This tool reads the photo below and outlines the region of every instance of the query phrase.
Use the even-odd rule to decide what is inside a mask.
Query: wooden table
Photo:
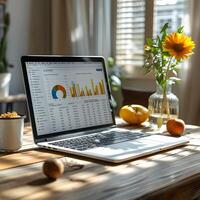
[[[24,136],[24,146],[19,152],[11,154],[0,154],[0,200],[13,200],[11,199],[25,200],[35,199],[40,200],[62,199],[69,200],[104,200],[102,199],[117,200],[133,199],[142,200],[184,200],[197,199],[200,195],[200,127],[192,126],[187,126],[186,133],[186,137],[190,137],[190,144],[182,147],[145,157],[118,165],[110,165],[106,163],[82,158],[60,153],[54,153],[50,151],[43,151],[34,145],[32,139],[30,126],[27,125]],[[44,160],[49,157],[62,157],[68,161],[85,165],[80,169],[76,169],[66,168],[65,172],[62,177],[55,181],[48,180],[42,173],[42,165]]]

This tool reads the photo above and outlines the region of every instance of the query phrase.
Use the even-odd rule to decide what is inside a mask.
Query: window
[[[187,1],[185,0],[155,0],[155,10],[154,15],[155,19],[154,28],[154,33],[159,34],[159,32],[162,26],[167,22],[169,23],[170,27],[169,26],[169,31],[171,32],[176,30],[178,26],[183,25],[183,22],[187,20],[185,18],[188,16],[186,15]]]
[[[145,10],[145,0],[118,0],[117,3],[117,9],[116,32],[116,63],[122,65],[141,66],[143,61],[143,54],[144,38]]]
[[[117,0],[116,25],[116,44],[115,48],[116,56],[116,64],[126,67],[125,68],[129,73],[131,68],[140,67],[144,64],[144,48],[145,38],[158,34],[162,26],[167,22],[169,22],[170,28],[170,32],[176,30],[179,25],[182,25],[185,20],[186,14],[187,4],[188,0]]]

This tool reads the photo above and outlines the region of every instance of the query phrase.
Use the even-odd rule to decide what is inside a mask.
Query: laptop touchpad
[[[177,145],[175,144],[180,144],[182,141],[184,144],[185,140],[184,139],[176,138],[165,136],[155,135],[151,135],[153,136],[150,136],[134,140],[110,145],[103,147],[99,147],[91,149],[84,151],[84,153],[94,154],[97,155],[97,154],[107,156],[113,156],[118,155],[118,156],[126,154],[130,154],[134,155],[141,154],[144,152],[155,152],[161,149],[163,149],[169,147]]]

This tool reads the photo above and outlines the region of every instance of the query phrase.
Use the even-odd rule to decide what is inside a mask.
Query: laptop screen
[[[102,62],[87,61],[81,62],[48,62],[44,61],[40,62],[30,61],[25,63],[30,91],[36,128],[38,136],[54,133],[90,127],[94,127],[113,123],[112,113],[111,110],[105,76]]]

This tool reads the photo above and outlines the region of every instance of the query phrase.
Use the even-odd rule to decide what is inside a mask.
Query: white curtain
[[[110,56],[111,52],[111,11],[110,0],[61,0],[57,1],[53,0],[51,2],[51,22],[51,34],[52,42],[51,50],[53,54],[83,55],[101,55],[105,57]]]
[[[182,115],[182,117],[187,123],[200,125],[200,88],[199,90],[200,84],[200,56],[199,58],[200,52],[200,2],[199,0],[193,0],[189,2],[193,4],[191,8],[191,25],[192,37],[195,42],[196,46],[194,51],[194,55],[192,55],[191,60],[190,66],[187,72],[187,78],[185,82],[184,92],[183,99],[183,106],[181,109],[183,110]]]
[[[94,35],[93,42],[94,45],[93,50],[94,54],[98,55],[102,55],[105,57],[106,57],[110,56],[111,52],[111,5],[110,0],[95,0],[94,3],[94,32],[93,37]]]

